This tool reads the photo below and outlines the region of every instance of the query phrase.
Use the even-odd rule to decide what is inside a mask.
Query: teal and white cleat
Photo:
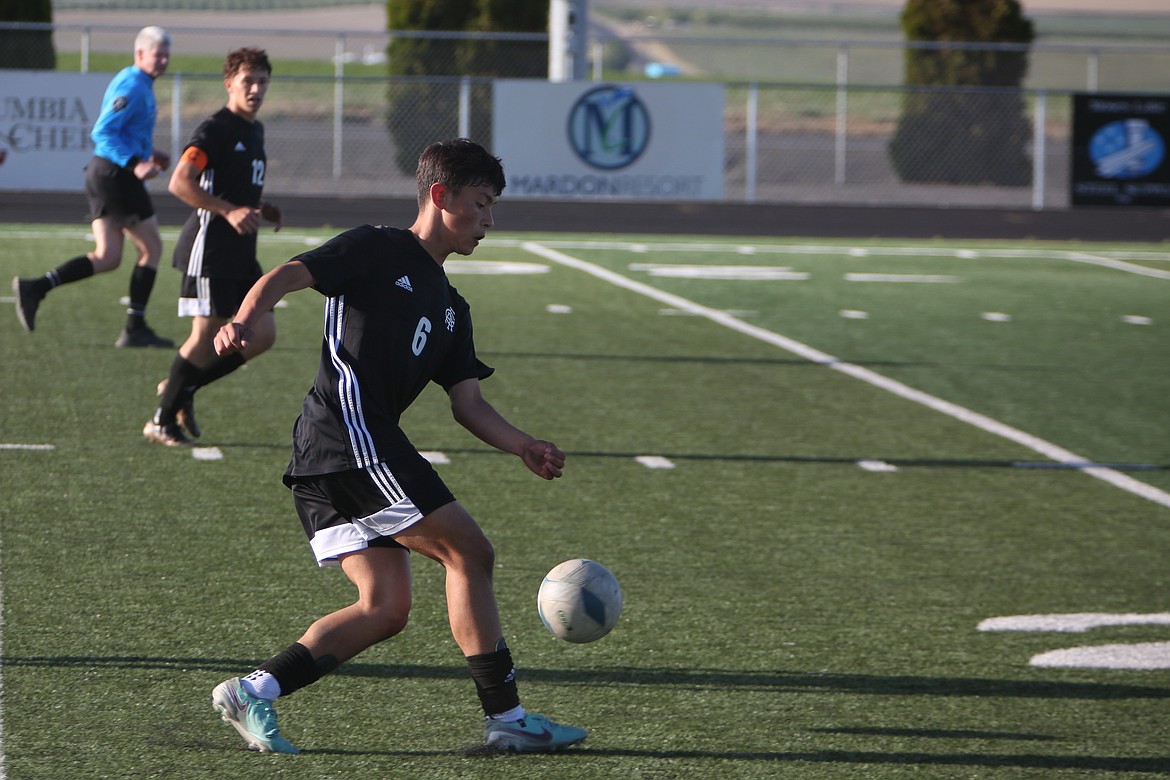
[[[488,746],[503,751],[520,752],[553,752],[584,741],[588,735],[585,730],[577,727],[559,724],[540,714],[528,713],[520,721],[508,722],[488,719],[485,724],[485,741]]]
[[[217,685],[212,694],[212,703],[215,710],[220,713],[223,720],[233,726],[246,741],[249,749],[264,753],[268,752],[296,754],[301,751],[280,735],[276,720],[276,714],[271,702],[250,695],[241,687],[239,678],[233,678]]]

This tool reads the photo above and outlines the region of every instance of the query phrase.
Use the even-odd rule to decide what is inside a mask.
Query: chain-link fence
[[[1071,93],[1095,88],[1134,91],[1164,87],[1170,48],[1137,47],[1124,51],[1100,47],[1033,53],[1029,86],[1022,90],[940,90],[900,86],[902,48],[870,43],[813,43],[753,48],[753,42],[681,41],[642,37],[623,41],[617,53],[615,39],[599,36],[592,48],[595,77],[608,80],[643,79],[646,64],[701,69],[700,77],[725,83],[724,197],[738,201],[1062,208],[1069,204]],[[413,196],[415,187],[408,163],[425,144],[437,137],[472,135],[490,144],[491,77],[387,77],[385,56],[394,57],[393,36],[384,32],[179,29],[171,26],[177,49],[188,54],[205,50],[216,57],[238,45],[263,45],[273,54],[278,68],[263,111],[271,175],[267,189],[274,194]],[[890,154],[909,97],[950,93],[979,95],[979,111],[990,124],[1010,122],[1025,130],[1019,179],[1008,183],[979,175],[989,161],[962,144],[930,143],[903,145],[900,166]],[[172,71],[155,84],[160,108],[156,145],[177,152],[197,123],[224,103],[220,74]],[[82,69],[102,50],[126,56],[136,26],[52,27],[59,53],[74,51]],[[925,169],[937,159],[954,157],[969,172],[959,177],[906,176],[906,168]],[[295,59],[325,58],[333,64],[333,76],[297,75],[280,66]],[[745,57],[756,63],[746,78],[728,78],[744,74]]]
[[[1009,186],[979,180],[984,162],[959,145],[950,149],[969,183],[905,181],[895,168],[889,152],[908,91],[904,88],[829,88],[813,85],[782,86],[754,84],[728,84],[725,94],[725,190],[727,199],[758,202],[853,203],[1022,207],[1063,207],[1068,205],[1070,92],[986,91],[992,116],[995,102],[1024,100],[1024,121],[1035,134],[1026,141],[1029,164],[1020,181]],[[341,79],[289,76],[274,81],[263,110],[271,175],[267,188],[271,193],[413,196],[414,178],[398,161],[397,147],[413,144],[407,160],[436,136],[468,135],[473,107],[491,106],[491,79],[396,79],[353,77]],[[223,84],[217,76],[176,74],[162,78],[155,87],[161,109],[155,145],[177,152],[197,123],[223,103]],[[412,125],[412,117],[429,114],[429,127],[446,127],[439,133],[426,133]],[[447,116],[435,117],[433,102],[454,108]],[[935,153],[924,147],[921,156]]]

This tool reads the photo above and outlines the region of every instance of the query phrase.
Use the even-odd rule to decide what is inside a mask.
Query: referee
[[[95,154],[86,167],[86,187],[96,247],[87,254],[75,257],[36,279],[13,279],[17,315],[25,330],[34,331],[37,310],[45,296],[56,287],[116,269],[121,263],[125,239],[128,235],[138,251],[138,259],[130,278],[127,323],[114,344],[118,347],[174,347],[174,341],[159,336],[144,322],[145,309],[153,288],[162,251],[162,242],[155,212],[144,182],[157,176],[170,165],[168,155],[153,150],[153,136],[157,112],[153,82],[166,71],[170,56],[171,37],[162,27],[148,26],[139,31],[134,42],[134,64],[121,70],[108,85],[99,115],[91,133]]]

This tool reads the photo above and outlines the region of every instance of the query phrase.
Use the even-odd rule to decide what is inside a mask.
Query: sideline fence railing
[[[772,42],[787,53],[830,52],[831,78],[819,71],[820,57],[801,56],[803,81],[770,77],[784,73],[766,65],[753,77],[729,79],[719,65],[726,42],[671,39],[671,51],[690,63],[698,60],[694,47],[705,50],[704,73],[725,84],[725,197],[732,201],[906,205],[993,206],[1040,209],[1066,207],[1069,203],[1071,94],[1108,88],[1140,91],[1149,84],[1137,78],[1105,79],[1106,72],[1134,71],[1161,81],[1170,69],[1170,47],[1062,47],[1046,53],[1032,47],[1033,71],[1041,53],[1080,58],[1084,83],[1070,83],[1066,66],[1062,82],[1022,89],[973,89],[966,92],[987,94],[992,102],[1022,99],[1032,134],[1027,150],[1032,163],[1023,184],[933,184],[902,181],[891,162],[889,149],[907,93],[941,89],[896,84],[904,47],[878,42]],[[278,75],[264,109],[271,177],[267,189],[277,194],[414,196],[414,179],[393,164],[396,143],[428,141],[410,136],[410,85],[431,84],[451,113],[443,119],[452,135],[467,134],[475,107],[490,105],[491,78],[475,77],[413,78],[353,74],[357,63],[378,68],[393,36],[384,31],[215,30],[171,27],[184,52],[212,49],[219,54],[236,45],[288,46],[303,58],[325,58],[332,63],[332,76]],[[156,145],[177,152],[197,122],[224,101],[220,74],[175,71],[155,85],[160,107]],[[119,25],[39,25],[6,23],[3,29],[52,29],[57,38],[70,37],[83,52],[126,52],[135,28]],[[623,71],[594,68],[595,79],[636,80],[646,77],[628,60]],[[594,49],[594,64],[603,64],[610,41],[598,40]],[[879,65],[869,59],[875,51],[891,55]],[[433,111],[433,105],[418,105],[412,110]],[[979,166],[976,158],[961,165]]]

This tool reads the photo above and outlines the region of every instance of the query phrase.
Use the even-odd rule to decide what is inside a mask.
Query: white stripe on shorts
[[[353,520],[349,523],[322,529],[316,532],[310,542],[319,567],[340,566],[338,556],[368,548],[370,540],[399,533],[422,519],[423,515],[409,498],[404,498],[370,516]]]
[[[178,317],[209,317],[211,312],[210,279],[206,277],[196,277],[197,298],[189,298],[179,297],[178,302]]]

